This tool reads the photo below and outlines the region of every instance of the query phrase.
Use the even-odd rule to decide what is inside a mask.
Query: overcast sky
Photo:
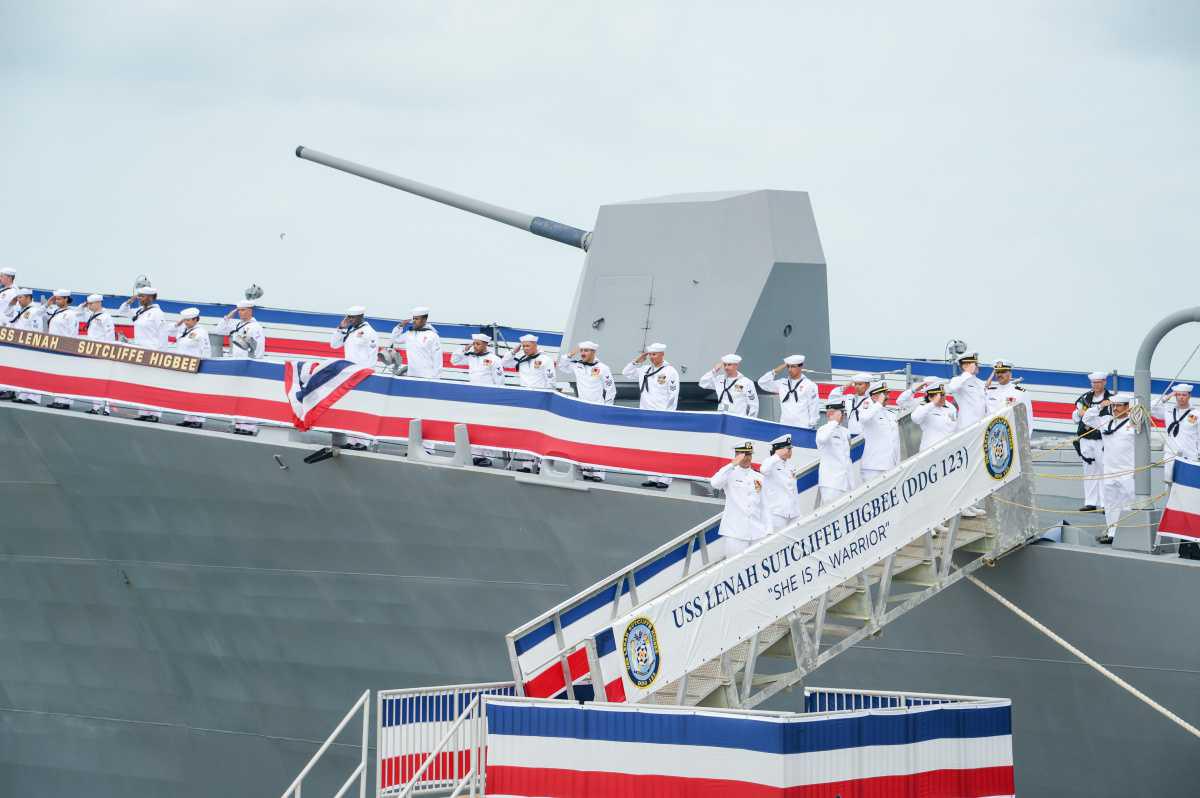
[[[0,262],[20,268],[23,284],[125,293],[142,271],[170,298],[233,301],[252,280],[265,286],[267,304],[338,312],[359,301],[385,316],[428,303],[442,319],[561,329],[583,261],[580,252],[295,159],[298,143],[589,229],[601,204],[678,192],[762,188],[810,191],[828,263],[834,352],[937,357],[947,337],[960,336],[983,353],[1037,366],[1131,371],[1138,341],[1158,317],[1200,301],[1200,125],[1200,6],[1187,2],[725,3],[357,3],[255,2],[64,3],[0,1]],[[1195,324],[1171,335],[1155,362],[1155,374],[1171,377],[1200,340]]]

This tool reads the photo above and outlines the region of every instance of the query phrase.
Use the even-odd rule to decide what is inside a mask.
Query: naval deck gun
[[[564,349],[589,338],[601,343],[601,355],[619,375],[620,367],[652,342],[666,343],[668,359],[680,370],[684,400],[705,395],[695,384],[722,354],[738,351],[744,358],[744,373],[753,378],[794,352],[806,355],[808,368],[819,378],[831,369],[826,265],[809,196],[806,192],[770,190],[692,193],[601,205],[592,232],[490,203],[300,146],[296,157],[478,215],[587,252],[564,330]]]

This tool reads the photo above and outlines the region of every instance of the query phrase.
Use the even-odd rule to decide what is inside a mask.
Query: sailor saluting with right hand
[[[725,556],[730,557],[743,551],[757,541],[767,536],[770,532],[764,493],[764,478],[752,468],[753,444],[748,441],[735,447],[733,459],[719,470],[710,480],[712,488],[725,491],[726,501],[720,524],[720,534],[724,541]]]
[[[713,390],[717,393],[718,412],[725,412],[737,415],[757,418],[759,410],[759,402],[755,385],[751,380],[740,373],[741,356],[732,353],[724,356],[711,370],[700,377],[697,384],[701,388]]]
[[[644,351],[622,369],[622,376],[638,381],[639,387],[639,408],[644,409],[673,411],[677,409],[679,398],[679,373],[666,359],[666,344],[656,342],[648,345]],[[662,475],[648,475],[642,486],[662,490],[668,488],[673,478]]]
[[[374,368],[378,357],[378,338],[376,332],[365,319],[366,307],[356,304],[347,309],[346,314],[330,337],[330,349],[343,348],[345,359],[358,365]],[[371,442],[369,438],[347,435],[347,442],[343,448],[360,451],[367,450]]]

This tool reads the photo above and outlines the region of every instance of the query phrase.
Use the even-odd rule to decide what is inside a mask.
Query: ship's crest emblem
[[[1011,425],[1005,417],[996,417],[986,426],[983,443],[986,468],[989,474],[993,479],[1000,480],[1007,476],[1011,468],[1014,458],[1014,441]]]
[[[627,673],[631,681],[638,687],[644,689],[650,686],[659,674],[660,658],[656,632],[652,622],[648,618],[639,617],[632,620],[626,628],[623,639],[623,650]]]

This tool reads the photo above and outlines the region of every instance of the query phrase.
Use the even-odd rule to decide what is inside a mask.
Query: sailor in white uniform
[[[1097,537],[1097,543],[1112,544],[1120,520],[1133,504],[1135,487],[1134,471],[1135,467],[1135,444],[1140,425],[1130,417],[1130,406],[1134,397],[1127,393],[1119,393],[1097,405],[1090,406],[1083,415],[1084,424],[1099,431],[1103,435],[1105,474],[1103,482],[1104,515],[1107,528],[1105,534]],[[1111,415],[1103,415],[1101,411],[1104,406],[1111,406]]]
[[[1172,397],[1169,401],[1165,395],[1152,404],[1151,415],[1164,421],[1164,481],[1173,482],[1174,459],[1178,457],[1195,462],[1200,461],[1200,415],[1191,404],[1193,385],[1182,383],[1171,386]]]
[[[162,351],[167,350],[168,340],[168,323],[163,312],[157,303],[157,289],[147,286],[138,289],[133,297],[123,303],[112,315],[131,318],[134,330],[134,339],[131,344],[139,347]],[[161,411],[147,408],[139,408],[136,419],[142,421],[156,423],[161,419]]]
[[[1096,371],[1087,375],[1092,387],[1077,398],[1072,416],[1077,425],[1075,448],[1082,462],[1084,477],[1083,481],[1084,503],[1080,511],[1094,511],[1103,508],[1104,441],[1101,433],[1083,422],[1083,416],[1092,405],[1102,406],[1101,415],[1111,415],[1107,402],[1114,394],[1107,389],[1108,373]]]
[[[366,307],[359,305],[348,307],[345,316],[330,336],[330,349],[343,349],[344,359],[361,366],[374,368],[378,359],[378,337],[376,332],[365,319]],[[347,441],[343,448],[359,451],[367,450],[371,442],[371,438],[347,435]]]
[[[117,342],[115,326],[111,316],[102,306],[103,296],[99,294],[89,294],[79,316],[84,337],[94,341],[113,343]],[[92,406],[88,413],[95,415],[110,415],[107,401],[93,401]]]
[[[945,392],[954,398],[957,408],[957,429],[961,430],[983,419],[987,413],[986,385],[978,376],[979,367],[978,353],[972,352],[959,356],[958,361],[961,372],[945,384]]]
[[[698,383],[700,388],[712,390],[717,393],[718,411],[753,418],[758,416],[759,402],[754,383],[739,372],[739,365],[742,360],[741,356],[732,353],[724,356],[711,370],[700,377]]]
[[[769,524],[771,532],[777,532],[797,519],[801,513],[800,498],[797,485],[797,476],[790,461],[793,453],[792,439],[788,433],[771,441],[771,455],[761,464],[760,471],[763,478]]]
[[[869,400],[867,393],[870,385],[875,379],[874,375],[864,372],[859,372],[852,377],[849,385],[836,387],[829,394],[828,401],[844,403],[844,415],[845,423],[852,437],[862,436],[861,410],[865,408]]]
[[[1000,359],[993,364],[992,373],[985,384],[986,392],[987,410],[989,414],[994,414],[1009,405],[1022,405],[1025,411],[1028,427],[1028,432],[1032,435],[1034,418],[1031,401],[1027,391],[1018,384],[1019,379],[1013,379],[1011,361]]]
[[[735,455],[732,461],[721,468],[710,480],[712,488],[725,491],[725,506],[720,524],[720,534],[724,541],[725,557],[732,557],[767,536],[770,530],[764,494],[764,478],[752,468],[753,443],[746,442],[734,448]]]
[[[780,401],[780,423],[787,426],[815,429],[819,420],[819,399],[817,385],[803,374],[805,356],[801,354],[787,356],[782,363],[760,377],[756,385],[764,392],[776,394]],[[780,373],[786,370],[786,376],[780,377]]]
[[[901,394],[898,400],[901,407],[907,407],[916,403],[915,394],[924,390],[925,394],[925,402],[914,409],[911,416],[913,421],[922,431],[919,451],[927,450],[954,433],[957,428],[957,412],[954,407],[946,403],[945,386],[941,381],[926,380],[908,389]]]
[[[526,334],[519,337],[520,349],[509,352],[502,360],[503,368],[516,368],[520,385],[525,388],[541,390],[555,390],[556,358],[541,351],[537,335]]]
[[[419,306],[412,309],[410,319],[403,320],[395,326],[392,332],[392,346],[394,350],[404,349],[407,353],[407,367],[406,376],[427,379],[440,379],[443,365],[442,346],[438,330],[428,323],[430,311],[429,307]]]
[[[16,270],[10,267],[6,267],[0,270],[0,316],[4,315],[14,297],[17,287],[15,284]]]
[[[45,308],[42,304],[33,302],[33,294],[31,289],[25,288],[18,288],[13,293],[12,303],[7,309],[0,325],[20,330],[41,332],[45,330],[44,324]],[[38,394],[23,391],[19,391],[14,394],[10,393],[14,402],[22,404],[39,404]]]
[[[247,299],[238,301],[235,307],[217,325],[216,332],[221,335],[228,336],[230,342],[229,355],[230,359],[256,359],[265,356],[266,340],[262,325],[254,318],[255,302]],[[257,435],[258,423],[248,419],[235,418],[233,429],[234,434],[250,436]]]
[[[869,402],[859,410],[865,444],[865,449],[859,464],[863,482],[869,482],[897,466],[901,458],[901,447],[898,422],[893,411],[886,406],[889,390],[886,383],[878,382],[868,391]]]
[[[817,506],[827,505],[844,495],[854,487],[850,449],[851,436],[848,427],[843,424],[845,416],[845,403],[840,399],[825,402],[826,422],[816,431],[816,443],[819,455],[818,480],[819,490]]]
[[[46,332],[50,334],[65,337],[79,337],[79,328],[78,309],[72,306],[71,293],[69,289],[56,289],[48,299],[44,312],[44,323]],[[49,407],[56,409],[71,409],[71,398],[63,396],[54,396]]]
[[[638,382],[640,398],[639,405],[641,409],[673,411],[677,409],[679,398],[679,373],[666,359],[666,345],[659,341],[651,344],[632,361],[622,369],[622,376]],[[645,487],[666,490],[673,478],[661,475],[649,475],[648,479],[641,484]]]
[[[594,404],[612,405],[616,397],[615,381],[609,366],[597,360],[598,343],[589,340],[582,342],[564,358],[558,359],[557,370],[561,376],[574,379],[577,396],[582,401]],[[585,467],[580,469],[583,480],[599,482],[605,481],[604,472]]]
[[[171,328],[171,333],[175,338],[174,350],[178,353],[202,358],[211,358],[211,343],[207,331],[199,324],[200,312],[198,308],[190,307],[181,311],[179,321]],[[203,424],[203,417],[185,414],[178,426],[199,429]]]
[[[505,382],[501,359],[490,347],[491,337],[484,333],[474,333],[470,344],[466,344],[462,349],[451,352],[450,361],[452,365],[467,367],[469,383],[476,386],[499,387],[505,386]],[[480,467],[492,467],[493,450],[472,446],[473,464]]]

